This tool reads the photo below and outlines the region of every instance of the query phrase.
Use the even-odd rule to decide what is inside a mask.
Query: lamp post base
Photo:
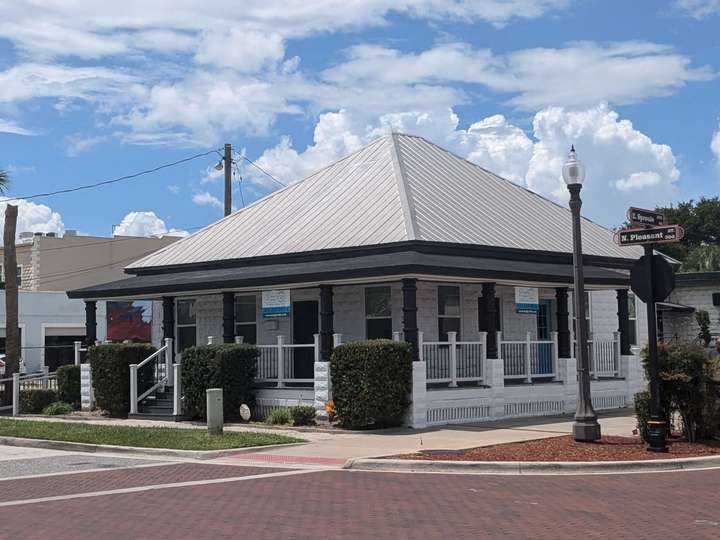
[[[601,428],[596,419],[588,419],[586,420],[575,420],[573,427],[573,436],[576,441],[583,442],[594,442],[600,440],[601,436]]]
[[[668,448],[666,444],[666,440],[665,429],[666,425],[665,421],[659,420],[650,420],[648,423],[648,445],[647,449],[648,451],[661,453],[668,452]]]

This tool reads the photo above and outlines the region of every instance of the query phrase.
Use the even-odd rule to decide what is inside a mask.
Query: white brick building
[[[258,382],[261,387],[259,415],[272,406],[298,402],[315,403],[319,410],[331,393],[327,364],[335,343],[385,337],[409,342],[415,359],[411,423],[416,426],[514,416],[571,412],[575,406],[575,341],[573,337],[571,228],[570,211],[470,163],[418,137],[391,134],[327,168],[130,265],[127,279],[69,292],[70,296],[91,302],[101,299],[154,299],[153,339],[159,346],[164,338],[174,339],[168,358],[179,363],[183,349],[208,340],[231,342],[238,338],[261,345]],[[641,251],[615,246],[610,230],[586,220],[582,221],[585,282],[589,300],[587,327],[596,407],[625,407],[642,384],[636,348],[644,343],[644,308],[629,295],[628,270]]]

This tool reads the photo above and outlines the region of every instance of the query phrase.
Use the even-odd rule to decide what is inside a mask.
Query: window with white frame
[[[181,352],[187,348],[197,345],[197,331],[196,308],[194,299],[183,299],[177,301],[177,305],[176,309],[177,313],[176,321],[177,333],[177,351]]]
[[[366,334],[366,339],[392,339],[392,333],[391,286],[374,286],[365,288],[364,297],[365,310]]]
[[[257,344],[257,326],[256,322],[257,306],[256,307],[257,300],[256,295],[243,295],[235,297],[235,336],[243,336],[243,343]]]
[[[456,286],[438,286],[438,335],[440,341],[447,341],[448,337],[448,332],[456,332],[458,341],[460,338],[461,316],[460,287]]]
[[[628,296],[628,305],[629,323],[628,327],[629,331],[629,345],[638,345],[637,334],[637,305],[636,298],[634,294],[630,293]]]
[[[17,268],[16,281],[18,287],[22,287],[22,269],[23,269],[22,265],[19,265],[15,268]],[[0,278],[3,284],[5,283],[5,269],[3,265],[0,265]]]

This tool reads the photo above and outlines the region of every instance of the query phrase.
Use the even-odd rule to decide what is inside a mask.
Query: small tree
[[[698,325],[699,329],[698,336],[698,340],[706,347],[708,347],[712,338],[710,331],[710,320],[709,313],[704,310],[698,310],[695,315],[696,321]]]

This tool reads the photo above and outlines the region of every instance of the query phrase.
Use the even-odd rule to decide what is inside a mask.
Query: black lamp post
[[[589,442],[600,440],[601,435],[601,429],[591,402],[588,348],[588,338],[585,325],[586,313],[580,211],[582,204],[580,193],[585,176],[585,166],[578,160],[573,146],[566,162],[563,167],[562,175],[570,193],[570,200],[569,205],[572,213],[573,233],[574,296],[577,371],[578,381],[578,398],[573,427],[573,436],[576,441]]]

